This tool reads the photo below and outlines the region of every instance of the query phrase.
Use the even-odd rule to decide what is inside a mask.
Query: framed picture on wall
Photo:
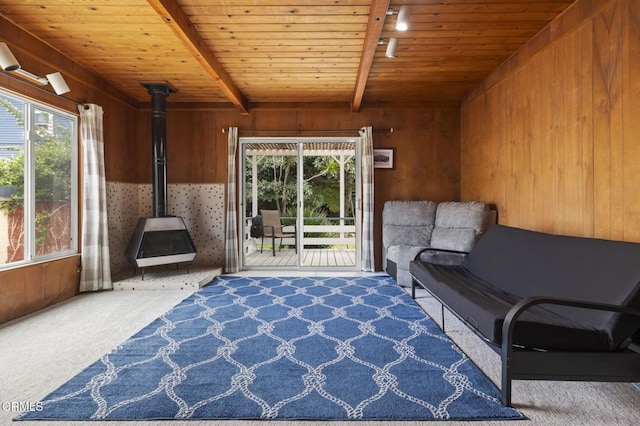
[[[374,168],[393,169],[394,167],[394,149],[373,149],[373,160]]]

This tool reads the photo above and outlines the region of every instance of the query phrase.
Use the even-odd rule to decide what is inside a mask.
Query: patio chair
[[[282,244],[283,238],[294,238],[294,247],[297,254],[297,250],[296,227],[293,225],[294,232],[284,232],[279,210],[260,210],[263,228],[262,237],[261,252],[262,254],[264,243],[264,238],[269,236],[272,240],[272,248],[273,256],[276,256],[275,247],[275,242],[276,238],[280,238],[280,243],[279,252],[282,248]]]

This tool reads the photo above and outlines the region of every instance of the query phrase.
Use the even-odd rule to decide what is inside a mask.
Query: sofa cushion
[[[435,249],[447,250],[463,252],[469,252],[476,241],[476,232],[472,229],[435,228],[432,233],[431,247]]]
[[[415,259],[420,253],[428,247],[421,246],[400,245],[394,245],[389,248],[387,254],[387,259],[392,261],[396,263],[398,269],[407,270],[408,272],[410,262]]]
[[[475,329],[495,345],[500,345],[502,340],[502,326],[507,312],[521,298],[509,294],[478,278],[461,266],[442,265],[413,261],[410,268],[411,273],[420,283],[468,324]],[[582,324],[578,321],[560,315],[541,306],[534,306],[520,317],[514,330],[514,344],[529,348],[575,351],[583,350],[590,351],[611,351],[611,338],[606,332]]]
[[[505,292],[521,298],[544,296],[573,299],[623,306],[640,307],[640,244],[589,238],[560,236],[497,225],[493,225],[478,242],[462,264],[471,274]],[[640,325],[638,319],[623,317],[615,313],[550,305],[545,309],[566,318],[570,318],[583,326],[603,331],[611,336],[611,350],[623,344],[623,340],[632,334]]]
[[[412,283],[412,278],[409,272],[409,263],[416,258],[426,247],[421,246],[395,245],[390,247],[387,252],[386,262],[387,266],[392,265],[394,273],[393,274],[387,269],[388,273],[395,278],[398,283],[403,286],[410,286]]]
[[[432,233],[430,247],[437,249],[465,252],[469,252],[474,245],[478,237],[484,230],[487,224],[487,217],[489,209],[486,203],[477,201],[471,201],[469,202],[443,202],[437,205],[435,220],[435,226]]]
[[[387,248],[394,245],[430,246],[431,236],[435,221],[435,215],[437,203],[430,201],[387,201],[384,206],[383,211],[383,246]]]

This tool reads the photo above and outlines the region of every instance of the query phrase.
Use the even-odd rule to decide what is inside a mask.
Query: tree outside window
[[[35,260],[75,251],[75,190],[75,160],[76,118],[0,93],[0,266],[28,260]]]

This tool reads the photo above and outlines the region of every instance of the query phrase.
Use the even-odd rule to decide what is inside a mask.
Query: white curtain
[[[362,233],[362,253],[361,266],[362,270],[371,272],[375,271],[374,248],[373,234],[374,228],[374,180],[373,157],[373,147],[372,126],[360,128],[362,156],[361,168],[362,186],[362,204],[363,210]]]
[[[104,157],[103,122],[103,109],[100,105],[92,104],[88,105],[79,105],[81,124],[80,128],[83,147],[83,185],[82,234],[81,252],[82,256],[82,267],[80,283],[80,291],[85,292],[112,289],[109,248],[109,243],[107,213],[106,188]]]
[[[238,127],[230,127],[228,130],[228,169],[227,194],[225,252],[225,272],[230,273],[234,273],[239,271],[239,250],[237,218],[236,171],[236,158],[238,143]]]

